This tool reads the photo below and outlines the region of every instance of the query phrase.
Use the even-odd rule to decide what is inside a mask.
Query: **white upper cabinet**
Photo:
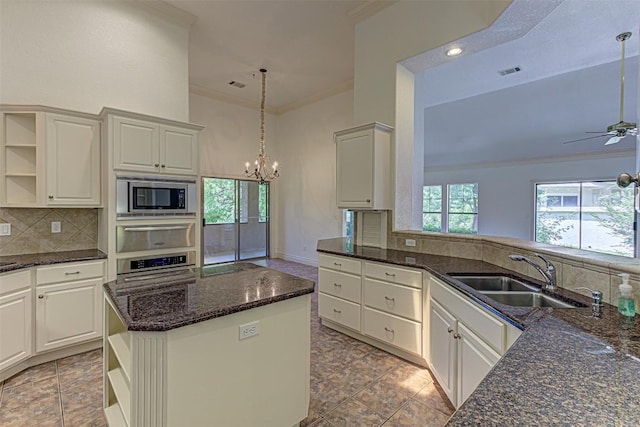
[[[96,116],[43,107],[35,107],[31,110],[13,106],[3,106],[0,137],[0,149],[2,153],[0,165],[0,205],[8,207],[45,207],[54,206],[77,207],[97,207],[101,205],[101,123]]]
[[[334,134],[337,156],[337,208],[387,210],[392,208],[391,193],[390,159],[391,155],[391,127],[378,123],[373,123],[337,132]]]
[[[142,172],[196,175],[199,169],[198,146],[198,137],[199,131],[185,127],[172,126],[139,119],[115,116],[113,120],[113,137],[114,169],[127,170]]]
[[[100,121],[47,113],[46,118],[47,139],[46,170],[47,205],[72,206],[98,206],[101,202],[100,193],[101,189],[100,182],[101,175],[100,162]]]

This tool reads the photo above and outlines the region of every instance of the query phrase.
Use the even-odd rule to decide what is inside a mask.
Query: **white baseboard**
[[[278,252],[275,254],[275,258],[283,259],[283,260],[295,262],[311,266],[318,267],[318,261],[317,257],[313,258],[302,257],[297,255],[286,254],[284,253]]]

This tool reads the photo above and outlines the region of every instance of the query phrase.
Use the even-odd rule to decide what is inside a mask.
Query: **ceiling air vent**
[[[516,66],[516,67],[511,68],[498,71],[501,76],[505,76],[511,74],[522,71],[520,66]]]
[[[232,81],[228,83],[230,84],[229,85],[239,88],[243,88],[247,85],[241,82],[236,81]]]

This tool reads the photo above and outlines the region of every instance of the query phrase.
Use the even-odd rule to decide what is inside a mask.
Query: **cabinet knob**
[[[156,167],[159,167],[160,165],[161,164],[157,163],[153,165]]]
[[[371,202],[371,199],[366,199],[366,202],[369,203]]]
[[[45,297],[43,296],[45,295],[42,294],[38,295],[39,300],[40,299],[43,299]]]
[[[167,166],[164,164],[162,164],[161,167],[164,168]]]
[[[49,195],[48,197],[49,199],[53,199],[55,197],[53,195]]]
[[[452,331],[454,330],[450,327],[447,328],[448,333],[454,332]]]
[[[454,339],[460,339],[461,337],[462,336],[458,333],[454,333],[454,336],[453,334]]]

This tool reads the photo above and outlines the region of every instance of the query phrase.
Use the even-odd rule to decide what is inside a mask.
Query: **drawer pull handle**
[[[385,328],[384,327],[385,331],[393,334],[394,332],[394,330],[392,329],[390,329],[386,327]]]
[[[454,333],[454,336],[453,334],[454,339],[460,339],[461,337],[462,336],[458,333]]]
[[[343,265],[340,263],[334,262],[333,264],[336,266],[340,267]]]
[[[43,299],[45,297],[43,296],[45,295],[42,294],[38,295],[39,300],[40,299]]]
[[[385,275],[389,277],[395,277],[396,275],[394,274],[385,272]]]
[[[80,271],[77,271],[73,272],[66,272],[65,275],[76,275],[81,273]]]
[[[337,287],[340,287],[341,289],[342,285],[343,284],[334,283],[333,285]]]
[[[384,298],[386,299],[384,300],[391,301],[395,302],[395,298],[386,296]]]
[[[453,332],[453,329],[450,327],[449,326],[447,330],[449,334],[450,333]]]
[[[338,310],[334,308],[333,311],[336,313],[340,314],[341,312],[341,310]]]

